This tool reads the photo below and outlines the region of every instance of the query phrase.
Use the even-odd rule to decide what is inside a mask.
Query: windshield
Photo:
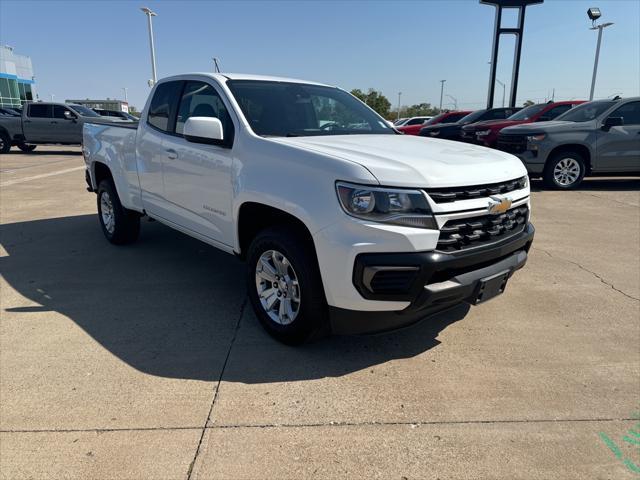
[[[508,120],[528,120],[541,111],[545,108],[547,104],[538,104],[536,105],[532,105],[521,110],[508,118]]]
[[[79,105],[71,105],[71,108],[79,114],[79,115],[89,117],[98,117],[101,116],[94,111],[86,107]]]
[[[485,109],[481,109],[468,114],[458,121],[458,123],[468,124],[473,122],[483,115],[487,110]]]
[[[351,95],[337,88],[300,83],[248,80],[230,80],[226,82],[255,134],[266,136],[307,136],[361,134],[393,134],[397,133],[387,123],[364,104]]]
[[[555,120],[577,122],[584,122],[592,120],[596,118],[616,103],[613,101],[598,101],[586,103],[577,106],[556,118]]]

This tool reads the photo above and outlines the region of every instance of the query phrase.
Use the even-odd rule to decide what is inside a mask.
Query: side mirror
[[[73,120],[77,117],[76,116],[72,114],[69,110],[65,110],[63,114],[64,118],[68,120]]]
[[[605,119],[605,120],[602,127],[603,130],[607,131],[612,127],[621,126],[625,123],[623,117],[609,117]]]
[[[213,117],[189,117],[184,125],[183,134],[186,140],[193,143],[216,144],[220,144],[224,138],[222,122],[217,118]]]

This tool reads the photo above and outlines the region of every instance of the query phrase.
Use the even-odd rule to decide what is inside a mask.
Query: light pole
[[[127,87],[123,87],[122,89],[124,92],[124,94],[125,102],[128,103],[128,89]]]
[[[598,30],[598,37],[593,71],[589,101],[593,100],[594,94],[597,71],[598,66],[601,43],[603,29],[614,24],[611,22],[603,23],[605,24],[596,25],[596,21],[601,15],[599,8],[589,8],[587,12],[588,16],[592,21],[592,25],[591,30]]]
[[[150,46],[151,57],[152,75],[152,81],[154,85],[157,81],[156,66],[155,52],[153,30],[152,21],[152,17],[157,16],[157,14],[147,7],[142,7],[141,10],[147,15]]]
[[[440,104],[439,107],[440,113],[442,110],[443,92],[444,84],[447,81],[445,80],[440,80],[441,86]]]
[[[499,80],[497,79],[496,78],[496,82],[501,86],[503,90],[502,99],[502,107],[504,107],[505,101],[505,84]]]
[[[50,94],[50,95],[51,100],[49,101],[53,102],[54,100],[55,94]]]
[[[401,119],[400,118],[400,112],[401,98],[402,92],[398,92],[398,105],[397,116],[397,120]]]
[[[220,73],[219,60],[218,58],[214,57],[212,57],[213,62],[214,66],[214,72],[219,73]]]

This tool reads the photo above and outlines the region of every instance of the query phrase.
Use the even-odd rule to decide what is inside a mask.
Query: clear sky
[[[0,0],[0,43],[13,46],[16,52],[32,56],[38,92],[42,99],[93,98],[123,98],[122,86],[128,88],[129,102],[142,109],[148,93],[147,80],[151,77],[146,17],[138,8],[147,5],[159,14],[154,19],[158,73],[159,77],[192,71],[212,71],[212,56],[220,58],[222,71],[279,75],[325,82],[345,88],[379,88],[395,106],[402,90],[402,104],[425,102],[439,105],[440,79],[446,79],[445,93],[455,97],[460,108],[482,107],[486,100],[494,11],[492,7],[479,4],[477,0],[419,1],[246,1],[224,2],[192,1],[56,1]],[[595,97],[600,98],[616,94],[640,96],[640,0],[548,0],[527,10],[518,100],[545,101],[555,87],[555,99],[588,98],[597,36],[586,15],[587,7],[600,6],[604,20],[616,23],[604,32]],[[498,78],[507,83],[507,99],[514,42],[506,40],[498,62]],[[451,108],[453,100],[445,95],[445,107]],[[502,89],[498,85],[496,96],[501,104]]]

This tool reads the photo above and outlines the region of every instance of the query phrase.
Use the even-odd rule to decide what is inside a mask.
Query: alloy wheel
[[[554,179],[558,185],[565,186],[569,186],[576,182],[580,176],[581,167],[578,161],[571,157],[567,158],[564,158],[559,161],[554,168]]]
[[[100,199],[100,203],[101,217],[105,228],[109,234],[113,234],[115,229],[115,221],[113,204],[108,192],[102,191]]]
[[[294,321],[300,310],[301,299],[299,282],[296,273],[288,259],[280,252],[276,250],[266,250],[258,259],[255,272],[255,281],[259,299],[262,307],[273,322],[282,325],[289,325]]]

